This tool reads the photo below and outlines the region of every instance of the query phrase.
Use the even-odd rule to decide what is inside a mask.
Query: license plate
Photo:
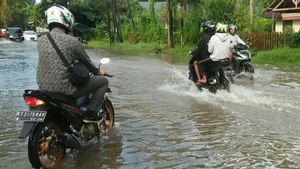
[[[43,122],[46,116],[47,112],[48,111],[18,111],[15,119],[18,121],[36,122]]]

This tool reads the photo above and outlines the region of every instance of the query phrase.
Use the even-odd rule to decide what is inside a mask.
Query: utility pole
[[[250,0],[249,6],[249,10],[250,22],[250,26],[249,31],[251,32],[253,29],[253,20],[254,6],[254,0]]]
[[[172,8],[172,0],[167,0],[167,5],[168,21],[168,47],[173,48],[174,48],[173,32],[173,23]]]

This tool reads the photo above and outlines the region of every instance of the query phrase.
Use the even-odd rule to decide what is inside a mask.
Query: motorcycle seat
[[[54,99],[60,100],[60,101],[71,104],[76,104],[74,105],[79,106],[81,107],[87,105],[89,100],[88,97],[88,95],[80,96],[82,97],[76,98],[62,93],[52,92],[47,92],[49,91],[45,92],[44,93]]]
[[[62,93],[55,92],[45,91],[43,91],[43,93],[53,99],[55,99],[59,100],[63,102],[69,103],[73,103],[75,101],[73,100],[77,100],[73,97]]]

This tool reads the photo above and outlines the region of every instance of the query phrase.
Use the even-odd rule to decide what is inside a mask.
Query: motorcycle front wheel
[[[59,143],[58,139],[58,135],[63,132],[63,129],[57,122],[53,121],[45,121],[42,123],[38,123],[33,132],[30,134],[28,142],[28,153],[30,162],[33,168],[41,168],[50,169],[55,168],[61,163],[64,158],[65,152],[65,146]]]
[[[250,64],[252,63],[246,62],[242,65],[242,70],[248,73],[254,73],[254,67]]]
[[[115,115],[113,106],[111,102],[107,97],[104,102],[102,107],[103,111],[102,117],[103,119],[102,123],[101,121],[99,128],[100,126],[101,131],[105,133],[109,131],[113,128],[115,119]]]

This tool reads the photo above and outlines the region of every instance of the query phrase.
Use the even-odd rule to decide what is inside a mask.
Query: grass
[[[107,42],[92,40],[94,41],[89,41],[86,47],[95,49],[100,50],[104,50],[113,53],[123,55],[139,56],[143,54],[161,53],[153,56],[157,57],[156,56],[171,63],[176,63],[187,64],[190,57],[188,53],[195,48],[195,45],[175,46],[175,48],[169,48],[165,45],[167,44],[161,45],[157,43],[146,43],[140,42],[135,44],[133,43],[125,42],[121,44],[115,44],[111,45]],[[268,51],[260,51],[253,57],[252,62],[255,64],[262,65],[275,66],[282,69],[295,70],[300,70],[300,48],[281,48]]]
[[[135,43],[137,44],[125,42],[121,44],[116,44],[110,45],[109,43],[92,40],[92,41],[87,42],[89,43],[84,46],[91,48],[99,50],[104,50],[112,53],[124,55],[139,55],[147,53],[147,54],[151,53],[155,54],[155,53],[159,54],[158,57],[171,63],[187,63],[187,62],[189,58],[189,54],[188,56],[189,51],[193,49],[193,45],[188,45],[183,47],[179,46],[174,48],[169,48],[165,45],[160,45],[157,43],[142,43],[144,42]]]
[[[261,65],[269,65],[278,67],[283,69],[298,70],[300,69],[300,48],[278,48],[280,49],[276,49],[268,51],[261,51],[257,53],[258,54],[253,57],[253,63]]]
[[[107,42],[103,42],[92,40],[94,41],[89,41],[87,45],[86,46],[90,48],[99,49],[105,50],[113,53],[117,53],[127,55],[137,55],[145,53],[149,53],[153,52],[159,48],[159,46],[158,44],[146,43],[136,43],[138,44],[123,42],[125,43],[119,44],[115,44],[111,45]]]

